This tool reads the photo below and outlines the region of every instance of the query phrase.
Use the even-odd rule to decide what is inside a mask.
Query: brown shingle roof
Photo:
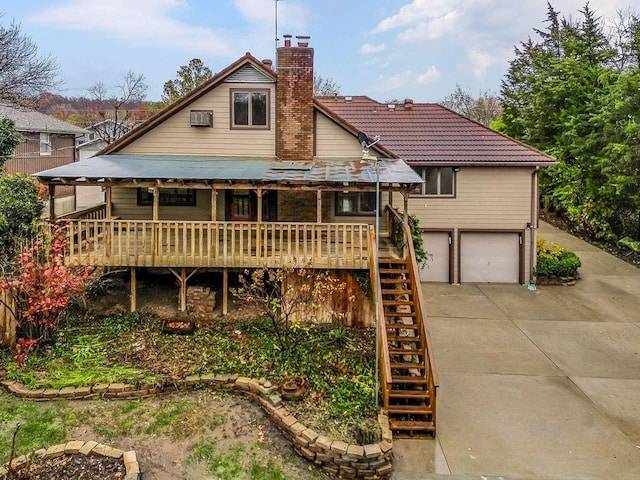
[[[549,156],[525,144],[501,134],[437,104],[423,104],[415,103],[409,108],[402,104],[396,104],[394,109],[365,96],[352,96],[315,97],[316,106],[323,112],[339,122],[345,122],[371,136],[381,135],[380,144],[407,162],[414,165],[426,164],[434,165],[471,164],[478,165],[552,165],[556,162]]]

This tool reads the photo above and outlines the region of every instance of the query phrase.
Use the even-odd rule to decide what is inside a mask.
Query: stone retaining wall
[[[226,388],[239,391],[258,403],[291,442],[296,452],[319,467],[329,475],[346,479],[390,479],[392,470],[392,437],[387,416],[382,414],[377,416],[382,435],[381,442],[366,445],[352,444],[330,438],[307,427],[296,419],[286,408],[276,386],[265,379],[253,379],[237,375],[221,374],[208,374],[206,375],[193,375],[173,384],[164,386],[146,385],[132,385],[120,383],[102,384],[86,387],[66,387],[59,389],[39,389],[31,390],[14,381],[1,381],[1,385],[18,397],[40,401],[63,399],[88,399],[97,397],[123,399],[135,399],[148,397],[160,393],[198,387]]]
[[[52,446],[46,449],[40,449],[35,451],[29,455],[24,455],[13,459],[11,463],[11,467],[18,471],[31,461],[36,462],[65,455],[81,454],[82,455],[97,455],[106,456],[117,459],[122,459],[125,467],[125,476],[123,480],[140,480],[140,470],[135,451],[124,451],[107,446],[94,441],[69,441],[69,442]],[[5,464],[4,466],[0,466],[0,479],[5,478],[8,473],[9,464]]]

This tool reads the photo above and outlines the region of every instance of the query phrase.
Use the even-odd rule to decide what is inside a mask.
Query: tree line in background
[[[607,24],[586,3],[578,19],[563,17],[549,4],[545,29],[535,30],[536,38],[521,43],[502,83],[502,116],[494,125],[499,130],[551,155],[559,162],[558,166],[542,170],[541,191],[544,205],[570,220],[577,231],[593,239],[612,242],[624,237],[640,239],[640,21],[638,14],[628,11],[619,13],[618,18]]]
[[[441,101],[443,105],[472,119],[531,145],[553,156],[559,162],[559,166],[543,170],[541,177],[541,193],[544,205],[571,221],[577,231],[594,239],[614,241],[625,236],[640,240],[640,20],[638,14],[630,10],[620,12],[616,19],[601,19],[586,3],[577,19],[562,16],[548,3],[545,29],[534,29],[535,37],[522,42],[515,49],[515,56],[503,81],[500,94],[480,91],[477,96],[459,86]],[[32,102],[42,112],[84,127],[109,119],[114,120],[99,136],[109,143],[117,136],[118,123],[134,124],[147,118],[211,78],[213,72],[196,57],[176,71],[176,78],[165,83],[161,102],[149,102],[145,100],[147,86],[143,75],[131,71],[122,75],[121,81],[110,88],[100,81],[90,88],[86,97],[67,98],[45,92],[59,85],[57,64],[51,57],[38,55],[36,46],[29,37],[20,33],[19,26],[13,24],[7,28],[0,25],[0,100],[24,103]],[[340,87],[332,78],[314,77],[314,92],[319,95],[339,94]],[[11,143],[14,133],[6,121],[0,124],[0,146]]]

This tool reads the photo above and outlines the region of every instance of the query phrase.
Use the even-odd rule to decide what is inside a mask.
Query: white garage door
[[[519,283],[520,257],[520,233],[491,233],[463,232],[460,236],[460,282],[465,283]]]
[[[447,232],[425,232],[422,234],[424,250],[429,254],[429,258],[426,267],[420,270],[420,279],[424,282],[450,282],[450,234]]]

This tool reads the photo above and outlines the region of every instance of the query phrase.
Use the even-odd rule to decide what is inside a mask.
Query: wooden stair
[[[395,438],[410,438],[433,437],[435,433],[435,387],[430,365],[428,348],[430,344],[423,323],[422,306],[418,305],[422,296],[416,292],[420,285],[413,269],[406,259],[392,258],[379,258],[378,263],[379,282],[383,309],[386,344],[380,347],[386,349],[391,375],[383,391],[384,407],[388,415],[391,429]]]

